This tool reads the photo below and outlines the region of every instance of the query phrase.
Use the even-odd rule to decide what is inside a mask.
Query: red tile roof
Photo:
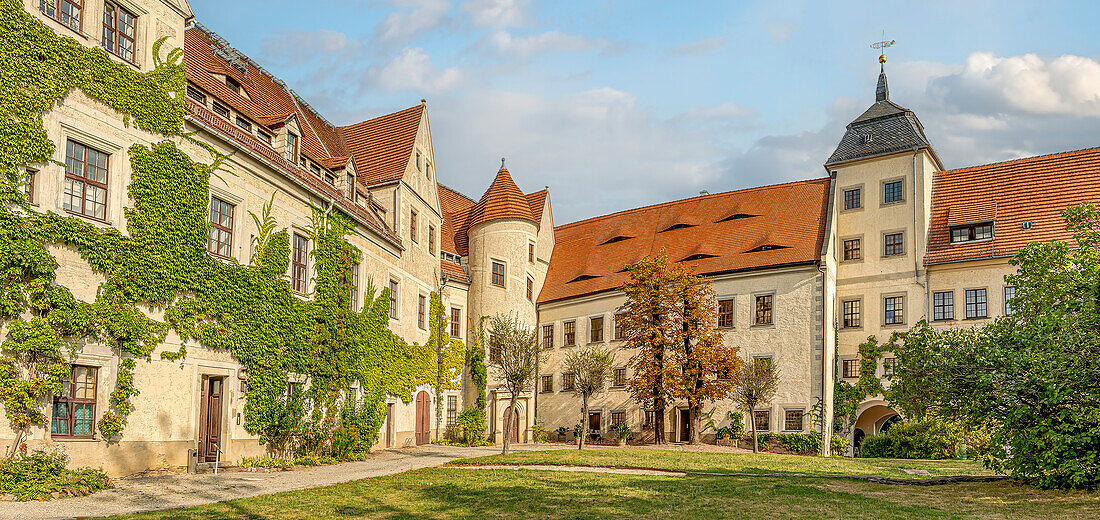
[[[546,199],[549,193],[547,189],[525,195],[531,210],[532,217],[536,222],[540,222],[542,217],[543,212]]]
[[[352,125],[338,128],[354,156],[360,175],[360,181],[372,185],[401,179],[414,152],[415,141],[425,106],[421,104],[401,111]]]
[[[665,253],[671,261],[684,261],[701,275],[819,262],[826,228],[830,180],[825,178],[702,196],[625,211],[555,227],[555,246],[539,301],[543,303],[616,289],[630,278],[622,269],[648,255]],[[758,250],[763,246],[779,246],[770,250]]]
[[[931,216],[925,264],[931,264],[1012,256],[1028,243],[1071,239],[1060,213],[1064,208],[1087,202],[1100,203],[1100,147],[934,173]],[[952,245],[950,242],[950,226],[995,220],[993,240]],[[1031,222],[1031,229],[1024,229],[1024,222]]]
[[[441,245],[441,249],[462,256],[468,255],[468,249],[467,224],[470,212],[476,202],[465,195],[442,184],[438,184],[440,203],[443,215]]]
[[[466,283],[470,283],[470,281],[466,274],[465,270],[459,265],[448,261],[442,260],[440,263],[441,269],[443,274],[455,280],[461,281]]]
[[[541,219],[541,214],[537,218],[533,217],[532,210],[527,198],[513,181],[508,170],[502,166],[498,171],[495,179],[471,211],[468,227],[472,227],[478,224],[500,219],[522,219],[535,221],[536,226]]]

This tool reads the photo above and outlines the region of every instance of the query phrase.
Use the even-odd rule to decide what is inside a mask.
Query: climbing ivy
[[[859,378],[854,385],[838,378],[834,386],[834,413],[837,423],[834,427],[834,431],[843,431],[847,432],[856,421],[856,411],[863,400],[870,396],[884,393],[884,388],[880,379],[876,375],[878,360],[895,340],[896,332],[887,344],[880,344],[875,336],[869,336],[865,342],[859,345],[860,365]]]
[[[388,290],[377,293],[368,281],[362,313],[351,310],[351,267],[362,255],[346,238],[353,226],[351,219],[333,208],[314,208],[309,234],[313,244],[314,292],[307,301],[292,292],[286,278],[290,253],[288,232],[277,229],[271,214],[274,195],[259,215],[251,214],[259,233],[249,265],[213,259],[206,251],[209,182],[225,157],[214,154],[213,165],[195,162],[172,142],[192,138],[182,133],[185,75],[178,48],[159,58],[162,41],[155,43],[156,68],[144,74],[111,60],[105,52],[57,35],[23,10],[17,0],[0,0],[0,58],[5,65],[0,80],[0,181],[0,322],[9,336],[0,346],[0,395],[8,419],[23,439],[31,427],[46,422],[42,409],[68,375],[70,361],[81,343],[96,342],[113,348],[120,359],[116,381],[98,430],[108,440],[120,436],[139,390],[133,382],[138,361],[148,361],[171,334],[179,337],[179,350],[161,350],[159,358],[171,361],[184,359],[188,343],[230,352],[248,371],[244,426],[250,433],[271,432],[271,410],[280,406],[290,372],[309,377],[313,422],[330,432],[336,421],[338,402],[356,380],[362,383],[373,405],[380,409],[385,393],[409,400],[413,386],[434,380],[436,361],[432,350],[408,343],[388,330]],[[36,211],[23,196],[22,165],[49,162],[54,146],[44,130],[41,114],[77,89],[123,114],[124,122],[167,140],[149,146],[133,145],[127,151],[132,169],[128,193],[132,206],[125,209],[126,235],[114,229],[102,230],[80,218]],[[105,279],[92,302],[80,301],[54,278],[58,264],[50,248],[71,248]],[[148,317],[156,309],[163,310],[163,322]]]

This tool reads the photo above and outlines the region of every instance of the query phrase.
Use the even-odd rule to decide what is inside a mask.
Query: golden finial
[[[894,40],[886,41],[884,37],[884,30],[883,33],[883,38],[881,41],[875,42],[871,44],[871,48],[878,49],[882,49],[883,53],[879,57],[879,63],[883,64],[887,61],[887,57],[884,53],[884,49],[893,45],[894,45],[895,41]]]

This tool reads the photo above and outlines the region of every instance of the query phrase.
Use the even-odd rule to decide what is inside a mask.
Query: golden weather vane
[[[886,56],[884,53],[886,48],[894,45],[896,40],[885,41],[884,31],[883,32],[883,40],[875,42],[871,44],[871,48],[881,50],[882,54],[880,54],[879,60],[880,64],[884,64],[886,61]]]

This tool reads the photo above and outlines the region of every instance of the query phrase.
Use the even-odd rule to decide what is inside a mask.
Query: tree
[[[518,424],[513,424],[512,417],[515,413],[517,399],[520,394],[530,389],[536,375],[537,360],[541,353],[535,330],[525,326],[514,314],[504,315],[498,314],[491,319],[489,334],[489,366],[497,371],[510,395],[509,412],[505,414],[502,455],[508,453],[512,428],[518,428]]]
[[[700,444],[702,409],[705,403],[728,398],[733,394],[741,361],[736,347],[725,345],[717,328],[717,299],[712,287],[701,278],[680,264],[668,270],[670,296],[676,304],[675,311],[667,316],[670,330],[669,336],[675,340],[669,361],[669,386],[673,397],[687,401],[689,413],[689,444]]]
[[[1008,302],[1014,313],[981,327],[935,331],[923,323],[898,337],[894,349],[898,357],[893,386],[888,397],[907,413],[935,413],[970,424],[991,426],[991,466],[1042,487],[1100,488],[1100,362],[1100,226],[1100,211],[1088,204],[1063,210],[1067,228],[1074,240],[1028,244],[1010,261],[1017,273],[1005,277],[1006,284],[1015,287],[1015,296]],[[920,392],[905,393],[904,388]]]
[[[739,406],[749,414],[753,438],[753,452],[758,453],[758,437],[754,410],[761,405],[769,403],[774,397],[779,385],[779,377],[778,370],[770,360],[759,359],[751,363],[746,363],[742,365],[740,376],[735,387],[735,399]]]
[[[667,258],[659,256],[646,258],[626,267],[631,279],[619,288],[627,298],[617,319],[624,331],[623,336],[626,348],[633,349],[636,353],[628,363],[632,375],[628,383],[628,389],[635,400],[654,412],[654,422],[655,444],[665,443],[665,407],[670,394],[667,381],[666,351],[672,348],[675,340],[669,335],[665,322],[668,316],[674,313],[674,302],[669,293],[668,264]]]
[[[614,357],[610,350],[599,345],[590,345],[571,352],[564,359],[564,369],[568,372],[574,374],[574,394],[581,398],[582,407],[581,434],[578,440],[578,449],[583,449],[588,430],[588,403],[590,398],[604,390],[606,381],[610,372]]]

